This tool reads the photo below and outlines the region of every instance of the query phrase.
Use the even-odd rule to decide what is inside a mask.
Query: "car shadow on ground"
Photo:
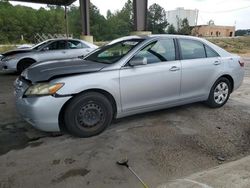
[[[34,147],[41,145],[43,141],[38,141],[43,138],[50,137],[66,136],[65,139],[69,138],[68,136],[74,139],[75,137],[70,135],[66,132],[62,133],[49,133],[40,131],[34,128],[25,121],[19,120],[20,121],[9,123],[4,124],[0,123],[0,156],[12,150],[17,150],[22,149],[29,146]],[[166,114],[171,113],[175,112],[178,113],[178,111],[184,110],[194,106],[198,106],[204,108],[205,108],[203,104],[198,103],[192,104],[160,110],[157,111],[144,113],[113,120],[112,124],[108,128],[106,131],[111,131],[119,129],[128,129],[132,128],[141,127],[145,125],[133,126],[133,122],[140,122],[145,120],[145,118],[150,119],[155,118],[159,118],[163,115],[168,115]]]
[[[158,110],[149,112],[141,113],[142,114],[137,114],[130,116],[118,119],[114,119],[113,122],[113,124],[119,124],[121,122],[128,122],[140,119],[156,117],[156,116],[165,115],[168,113],[172,113],[174,112],[178,113],[178,111],[184,110],[193,107],[200,107],[206,109],[210,109],[204,105],[204,104],[200,102],[201,103],[195,103],[183,105],[169,108],[165,109]]]

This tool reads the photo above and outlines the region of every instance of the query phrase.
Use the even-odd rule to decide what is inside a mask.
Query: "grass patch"
[[[0,46],[0,54],[7,51],[12,50],[16,48],[16,46],[12,45],[3,45],[5,46]]]
[[[239,37],[235,38],[212,38],[206,39],[213,43],[219,46],[232,53],[243,54],[250,53],[250,37]]]

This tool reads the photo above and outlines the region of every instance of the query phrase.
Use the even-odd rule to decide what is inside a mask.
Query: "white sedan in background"
[[[11,72],[16,72],[20,73],[32,64],[39,62],[54,60],[68,59],[72,58],[76,58],[80,56],[84,56],[96,49],[98,46],[88,42],[76,39],[49,39],[30,48],[12,50],[1,54],[0,61],[0,71]]]

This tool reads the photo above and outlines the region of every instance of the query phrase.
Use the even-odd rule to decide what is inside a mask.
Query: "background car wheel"
[[[232,90],[230,81],[227,78],[223,77],[217,80],[211,89],[208,100],[206,102],[207,105],[212,108],[218,108],[223,106],[227,101],[228,100]]]
[[[99,134],[104,131],[106,127],[110,125],[113,118],[113,110],[112,105],[108,99],[103,95],[99,93],[95,92],[88,92],[90,93],[81,94],[75,97],[67,104],[64,115],[64,122],[67,129],[70,133],[79,137],[90,137]]]
[[[25,60],[22,60],[18,63],[17,68],[17,72],[20,74],[27,68],[33,64],[34,62],[35,64],[35,60],[29,59]]]

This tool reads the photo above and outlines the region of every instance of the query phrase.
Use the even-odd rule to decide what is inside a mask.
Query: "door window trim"
[[[175,51],[175,60],[167,61],[165,62],[170,62],[180,60],[180,54],[178,50],[178,45],[176,39],[177,38],[173,38],[169,37],[170,38],[158,38],[150,41],[146,43],[141,47],[137,50],[136,51],[126,62],[122,67],[123,69],[123,67],[128,68],[132,66],[129,65],[129,61],[142,50],[146,47],[151,44],[159,41],[160,40],[165,40],[169,39],[173,40]],[[143,66],[154,65],[152,64],[146,64],[148,65],[135,66],[138,67],[143,67],[141,66],[145,67]],[[166,61],[162,61],[160,62],[164,62]],[[159,63],[154,63],[157,64]]]
[[[53,43],[55,42],[64,41],[66,44],[66,48],[64,49],[58,49],[48,50],[46,51],[42,50],[40,51],[46,52],[53,51],[57,51],[68,50],[68,44],[67,40],[57,40],[53,41],[42,48],[43,49],[47,47]]]

